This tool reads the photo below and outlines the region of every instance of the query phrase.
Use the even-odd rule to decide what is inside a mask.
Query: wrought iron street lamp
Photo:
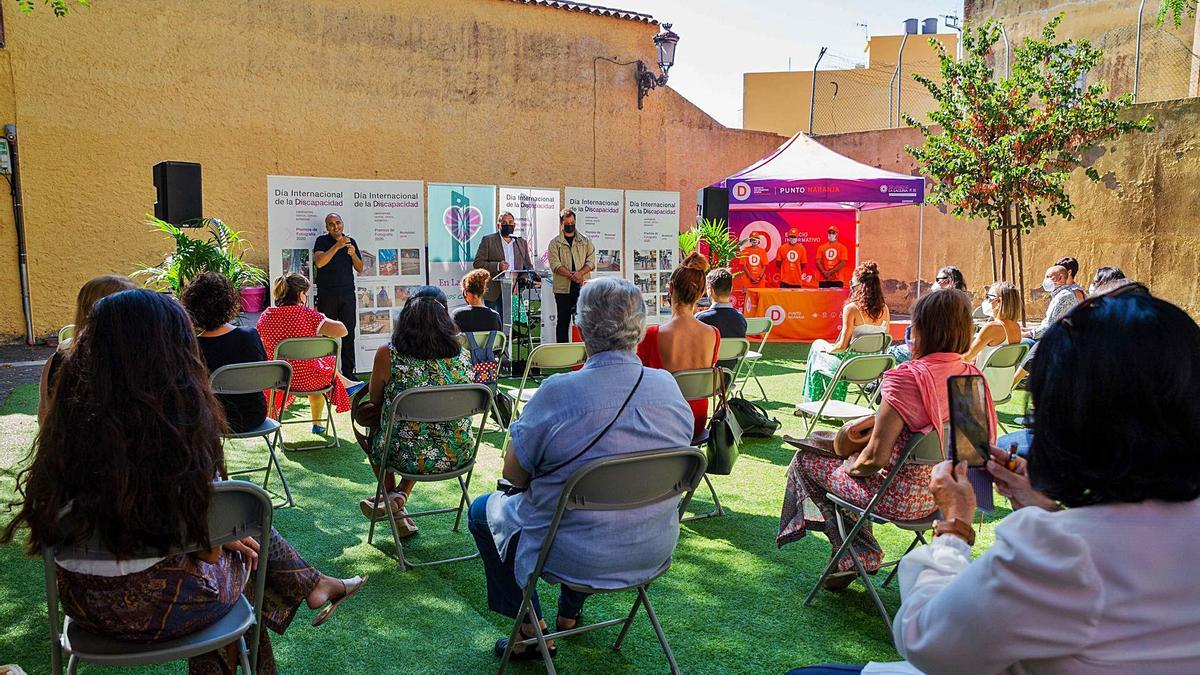
[[[644,97],[653,89],[666,84],[668,79],[668,71],[674,64],[676,46],[679,40],[679,36],[671,30],[672,23],[663,23],[661,32],[653,37],[653,41],[656,47],[658,64],[662,74],[656,76],[642,61],[638,60],[636,74],[638,85],[638,110],[642,109]]]

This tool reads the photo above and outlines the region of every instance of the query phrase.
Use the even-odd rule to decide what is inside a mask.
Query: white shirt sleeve
[[[996,542],[978,559],[972,562],[968,545],[952,536],[935,537],[931,545],[914,550],[901,561],[899,575],[903,603],[893,622],[894,643],[899,653],[922,672],[934,675],[941,673],[999,673],[1021,661],[1063,657],[1078,653],[1092,640],[1100,612],[1103,586],[1083,539],[1066,531],[1054,514],[1030,506],[1009,516],[996,530]]]

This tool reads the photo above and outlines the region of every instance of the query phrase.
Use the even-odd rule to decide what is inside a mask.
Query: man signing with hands
[[[325,219],[326,234],[318,237],[314,244],[313,256],[316,267],[314,282],[317,288],[316,309],[328,318],[342,322],[349,333],[341,339],[341,373],[352,380],[355,374],[355,357],[354,342],[357,320],[357,306],[355,292],[355,274],[364,270],[356,240],[344,234],[344,222],[338,213],[329,213]]]

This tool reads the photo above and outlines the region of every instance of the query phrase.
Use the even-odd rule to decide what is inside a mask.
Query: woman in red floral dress
[[[327,318],[321,313],[307,306],[307,293],[312,284],[304,276],[296,273],[288,273],[275,281],[273,292],[276,306],[266,309],[259,318],[257,328],[267,354],[273,357],[276,345],[285,339],[322,336],[338,338],[348,335],[344,323]],[[289,362],[293,368],[291,389],[309,391],[324,388],[333,380],[332,400],[335,410],[340,413],[348,411],[351,406],[350,395],[366,384],[349,380],[337,372],[336,356]],[[323,434],[326,428],[320,424],[324,418],[324,396],[309,396],[314,434]],[[270,400],[269,408],[279,414],[292,403],[290,395],[280,409],[278,401]]]
[[[808,529],[823,529],[835,552],[842,542],[837,528],[833,502],[826,496],[828,492],[865,508],[894,467],[899,454],[913,433],[936,433],[941,439],[949,414],[947,380],[950,376],[982,374],[974,365],[962,361],[961,354],[969,348],[972,332],[971,306],[967,294],[953,289],[923,296],[914,307],[912,317],[913,359],[883,374],[880,390],[882,398],[869,442],[863,451],[845,459],[798,450],[789,469],[777,545],[782,546],[803,537]],[[930,516],[936,509],[929,486],[932,467],[907,463],[875,507],[875,512],[890,519],[913,520]],[[875,572],[883,562],[883,553],[867,522],[858,532],[852,546],[867,572]],[[847,554],[838,561],[838,572],[827,577],[825,587],[835,591],[851,583],[855,577],[852,559]],[[989,438],[995,444],[996,418],[988,392]],[[806,509],[806,500],[814,504],[819,514]]]

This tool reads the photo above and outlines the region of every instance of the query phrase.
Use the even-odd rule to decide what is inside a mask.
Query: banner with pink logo
[[[369,372],[376,348],[388,342],[395,318],[413,286],[424,284],[426,278],[423,182],[418,180],[386,180],[267,176],[269,268],[272,280],[287,272],[295,272],[314,279],[313,246],[318,236],[326,233],[325,218],[333,212],[342,217],[345,234],[353,239],[363,264],[363,271],[355,274],[357,313],[355,332],[356,365],[360,372]],[[311,305],[320,292],[319,288],[309,294]]]
[[[447,295],[451,308],[465,303],[460,286],[460,279],[472,269],[475,253],[483,237],[495,231],[496,211],[496,185],[445,184],[429,183],[427,192],[428,206],[427,214],[429,270],[429,284],[441,288]]]

